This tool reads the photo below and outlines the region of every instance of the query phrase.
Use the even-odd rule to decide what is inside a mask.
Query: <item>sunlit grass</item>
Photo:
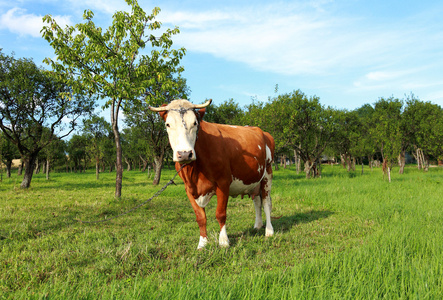
[[[321,178],[308,180],[291,169],[275,171],[272,196],[275,236],[265,239],[264,229],[257,232],[253,229],[255,217],[251,199],[230,199],[227,226],[231,247],[225,250],[217,245],[219,227],[215,217],[215,197],[207,207],[209,244],[203,251],[196,251],[199,235],[194,213],[188,201],[180,178],[160,196],[136,211],[106,223],[94,224],[79,223],[73,219],[96,220],[112,217],[144,201],[160,188],[152,186],[145,174],[137,171],[124,172],[123,199],[114,200],[115,174],[101,173],[98,182],[93,171],[79,174],[52,173],[50,182],[41,174],[35,174],[30,190],[20,190],[20,179],[15,176],[0,183],[0,295],[4,298],[41,298],[62,299],[73,298],[108,299],[113,297],[126,299],[169,298],[191,299],[198,298],[249,299],[332,298],[338,299],[375,298],[442,298],[442,280],[443,168],[431,168],[427,174],[408,166],[404,175],[393,174],[392,183],[384,182],[381,170],[348,173],[339,166],[325,166]],[[173,176],[173,171],[165,169],[161,185]]]

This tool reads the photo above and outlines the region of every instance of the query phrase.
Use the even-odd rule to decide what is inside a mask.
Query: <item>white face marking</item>
[[[236,197],[239,195],[248,195],[252,193],[257,186],[258,186],[259,182],[250,184],[244,184],[242,180],[237,179],[233,177],[232,180],[229,190],[229,193],[231,197]]]
[[[216,192],[211,192],[205,195],[202,195],[196,199],[195,200],[198,205],[203,208],[206,207],[209,202],[211,198],[215,193]]]
[[[258,145],[258,148],[261,150],[262,149],[260,145]]]
[[[189,151],[193,152],[192,153],[191,161],[196,159],[195,149],[194,148],[196,140],[198,124],[198,121],[195,114],[192,110],[187,110],[182,117],[179,112],[175,111],[169,111],[167,117],[165,121],[170,144],[173,151],[173,161],[180,161],[178,153],[180,151],[184,152]],[[185,127],[183,123],[187,124],[185,129]]]

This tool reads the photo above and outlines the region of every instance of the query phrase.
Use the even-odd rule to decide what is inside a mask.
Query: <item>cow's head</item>
[[[173,161],[181,163],[187,163],[196,160],[196,154],[194,149],[201,120],[205,112],[205,107],[209,105],[213,100],[208,100],[203,104],[197,105],[193,104],[186,100],[181,99],[179,100],[175,100],[168,104],[157,108],[149,107],[151,111],[158,112],[165,122],[169,139],[173,152]]]

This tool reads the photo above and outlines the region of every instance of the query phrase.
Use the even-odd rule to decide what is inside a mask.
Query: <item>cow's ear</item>
[[[201,108],[203,109],[199,109],[198,111],[199,117],[200,115],[200,120],[202,120],[204,115],[206,111],[206,108]]]
[[[168,111],[160,111],[159,114],[164,121],[166,121]],[[167,106],[167,104],[162,104],[162,107]]]
[[[165,121],[166,121],[167,115],[168,112],[166,111],[160,111],[159,114],[161,118]]]

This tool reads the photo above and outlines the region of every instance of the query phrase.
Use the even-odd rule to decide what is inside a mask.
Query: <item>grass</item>
[[[144,201],[157,191],[143,173],[135,171],[125,172],[122,200],[113,199],[115,174],[103,173],[97,182],[94,171],[79,174],[53,173],[49,182],[45,180],[44,174],[36,174],[29,190],[19,189],[21,178],[4,179],[0,184],[0,298],[29,299],[196,299],[307,299],[314,298],[337,299],[375,298],[400,299],[439,299],[443,297],[443,183],[443,168],[432,168],[426,174],[409,165],[403,175],[393,174],[392,183],[384,182],[381,170],[348,173],[339,166],[324,166],[322,178],[306,180],[291,169],[281,169],[273,174],[273,209],[275,236],[265,239],[263,228],[257,232],[252,228],[255,220],[253,202],[249,199],[229,199],[227,228],[232,247],[225,250],[217,245],[219,227],[215,217],[215,196],[207,207],[209,244],[203,251],[196,251],[199,234],[193,211],[186,197],[183,183],[179,179],[160,196],[134,212],[106,223],[94,224],[78,223],[72,219],[96,220],[114,216]],[[174,175],[172,170],[164,170],[161,185]]]

